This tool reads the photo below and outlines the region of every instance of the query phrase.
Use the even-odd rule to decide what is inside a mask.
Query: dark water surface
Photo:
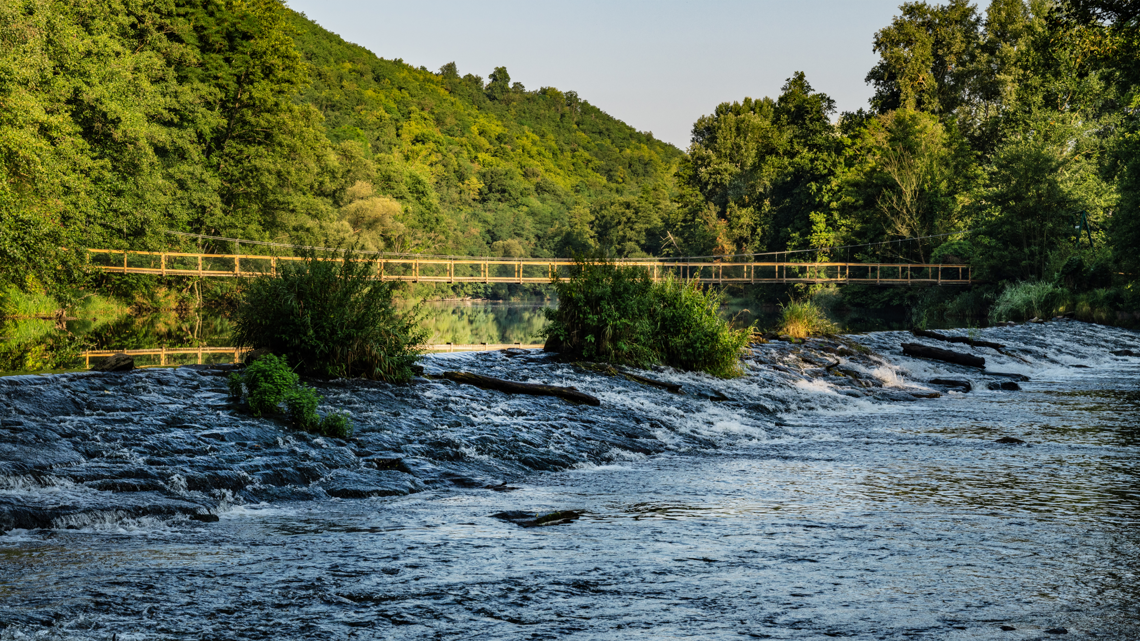
[[[1072,322],[982,330],[979,337],[1008,345],[1007,356],[981,348],[991,370],[1028,374],[1019,391],[990,391],[985,384],[1008,379],[903,357],[898,345],[912,336],[890,331],[853,338],[883,355],[878,359],[819,342],[804,350],[776,343],[755,349],[747,376],[730,382],[663,370],[648,375],[684,384],[683,396],[549,362],[541,354],[511,358],[499,353],[428,357],[428,372],[460,368],[521,380],[573,385],[602,399],[600,408],[573,406],[554,399],[513,397],[430,380],[404,388],[326,385],[327,404],[353,413],[359,435],[350,443],[285,432],[277,422],[247,418],[225,400],[221,378],[183,368],[105,376],[77,375],[0,379],[0,525],[0,639],[582,638],[1007,639],[1140,637],[1140,359],[1112,356],[1111,350],[1140,348],[1137,333]],[[524,528],[491,515],[506,511],[543,512],[581,510],[581,517],[564,525]],[[923,382],[938,376],[970,379],[975,390],[965,395]],[[1000,437],[1016,437],[1027,445],[998,445]],[[945,393],[937,399],[914,398],[933,389]]]

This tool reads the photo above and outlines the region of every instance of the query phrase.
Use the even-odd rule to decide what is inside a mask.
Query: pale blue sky
[[[872,92],[863,79],[877,59],[872,50],[873,33],[897,16],[900,0],[807,0],[780,2],[765,0],[706,0],[698,3],[675,0],[580,0],[569,2],[490,0],[463,2],[456,0],[288,0],[288,5],[351,42],[359,43],[385,59],[402,58],[405,62],[434,71],[454,60],[461,74],[473,73],[486,78],[496,66],[506,66],[512,79],[532,90],[545,86],[574,91],[599,108],[637,128],[686,149],[693,122],[721,102],[778,95],[783,82],[795,71],[803,70],[812,86],[836,99],[840,112],[865,107]]]

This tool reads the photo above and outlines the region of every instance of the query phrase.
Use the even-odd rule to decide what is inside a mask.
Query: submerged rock
[[[566,525],[580,518],[585,512],[580,510],[568,510],[564,511],[558,511],[542,514],[520,511],[508,511],[494,514],[490,517],[510,522],[525,528],[559,525]]]
[[[1025,441],[1012,437],[1003,437],[996,440],[995,443],[1004,444],[1025,444]]]

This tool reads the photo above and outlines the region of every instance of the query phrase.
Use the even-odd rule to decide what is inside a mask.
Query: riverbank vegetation
[[[291,426],[295,429],[338,438],[348,438],[352,432],[351,422],[344,413],[331,412],[322,417],[317,414],[317,407],[322,399],[316,390],[301,382],[299,377],[284,359],[272,354],[264,354],[239,372],[231,373],[227,381],[230,397],[235,400],[245,400],[251,413],[258,417],[282,414],[282,407]]]
[[[1130,4],[1097,0],[1014,0],[909,2],[867,42],[879,58],[865,78],[875,91],[867,108],[840,114],[829,96],[792,68],[779,94],[714,105],[693,126],[691,142],[684,152],[612,118],[568,88],[525,89],[501,66],[481,77],[452,62],[435,71],[379,57],[318,27],[277,0],[67,3],[60,0],[15,0],[0,7],[0,287],[49,296],[65,311],[96,289],[142,311],[205,304],[235,307],[242,284],[88,273],[84,247],[231,252],[239,247],[224,237],[290,244],[355,243],[360,250],[527,258],[597,253],[613,257],[715,255],[725,262],[762,255],[803,260],[969,264],[979,284],[965,291],[845,286],[839,296],[848,308],[909,308],[914,318],[960,318],[964,322],[1072,312],[1083,319],[1132,325],[1140,319],[1140,15]],[[447,285],[449,296],[512,298],[542,293],[528,285]],[[630,363],[648,358],[622,339],[604,347]],[[791,286],[765,289],[776,300],[801,299],[808,293]],[[290,248],[243,244],[242,252],[292,252]],[[383,366],[384,376],[402,378],[403,365]],[[1029,295],[1048,284],[1054,293],[1040,301]]]
[[[651,281],[645,270],[598,259],[578,259],[568,278],[555,280],[559,303],[556,309],[547,308],[546,315],[549,323],[545,332],[549,349],[577,359],[643,367],[660,364],[727,378],[740,375],[740,352],[749,340],[750,328],[733,328],[720,314],[724,293],[715,289],[703,289],[698,283],[669,277],[658,282]]]
[[[253,279],[245,288],[234,315],[234,340],[236,346],[267,350],[282,357],[302,374],[323,377],[363,378],[403,383],[412,377],[412,367],[426,340],[426,333],[417,326],[417,309],[399,310],[392,298],[398,283],[371,280],[372,263],[355,260],[352,252],[346,252],[341,258],[323,259],[311,255],[304,261],[281,263],[276,274]]]
[[[824,308],[811,299],[804,300],[793,300],[781,306],[781,320],[775,333],[801,339],[811,336],[820,336],[833,335],[840,332],[841,328],[829,318]]]

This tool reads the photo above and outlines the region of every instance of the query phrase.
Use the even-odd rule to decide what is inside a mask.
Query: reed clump
[[[781,320],[777,333],[801,339],[811,336],[826,335],[834,335],[841,331],[840,327],[829,319],[824,309],[813,300],[794,300],[782,305]]]
[[[669,277],[657,283],[652,282],[644,269],[621,266],[605,260],[577,260],[568,279],[555,278],[554,283],[559,299],[559,308],[545,311],[549,322],[545,335],[552,349],[579,359],[643,367],[660,364],[691,371],[701,371],[720,377],[740,376],[740,351],[747,344],[751,328],[735,329],[719,314],[724,294],[714,289],[703,290],[698,284]]]
[[[1006,287],[998,296],[990,311],[989,317],[992,322],[1011,321],[1024,321],[1033,318],[1044,318],[1050,316],[1064,293],[1062,288],[1051,282],[1045,281],[1022,281]]]
[[[243,293],[234,315],[234,343],[241,347],[265,348],[281,356],[302,374],[321,377],[363,378],[391,382],[405,382],[413,376],[412,368],[428,336],[418,326],[418,309],[399,311],[392,296],[398,284],[373,281],[370,263],[355,260],[349,251],[342,259],[323,261],[310,254],[305,260],[281,265],[276,276],[262,276],[250,282]]]

